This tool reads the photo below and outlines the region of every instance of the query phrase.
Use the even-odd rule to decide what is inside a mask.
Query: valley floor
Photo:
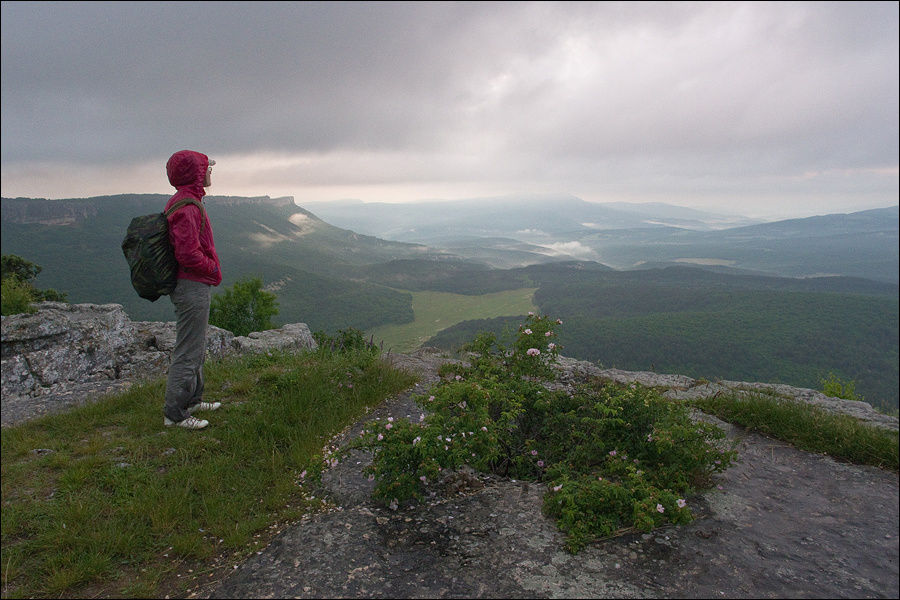
[[[367,337],[372,335],[376,344],[382,343],[385,351],[391,349],[395,352],[408,352],[413,351],[442,330],[467,320],[482,319],[511,315],[523,315],[531,311],[537,312],[537,307],[533,303],[533,298],[536,288],[522,288],[515,290],[479,295],[467,295],[434,291],[412,292],[413,299],[412,303],[415,319],[412,323],[397,325],[389,325],[378,327],[367,333]]]

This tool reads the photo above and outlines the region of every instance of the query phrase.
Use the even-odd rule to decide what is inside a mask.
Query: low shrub
[[[313,333],[313,337],[321,350],[331,352],[363,352],[375,355],[380,354],[380,350],[371,340],[366,340],[362,331],[352,327],[339,330],[336,334],[332,335],[322,331],[317,331]]]
[[[264,290],[262,279],[257,277],[246,277],[239,280],[231,287],[213,296],[210,303],[209,323],[232,332],[236,336],[246,336],[253,332],[270,330],[275,328],[272,318],[278,314],[278,303],[276,294]]]
[[[30,306],[32,302],[36,301],[33,294],[33,288],[28,284],[15,277],[7,277],[0,280],[0,310],[3,316],[35,312],[35,309]]]
[[[864,397],[856,393],[855,389],[856,383],[852,380],[846,382],[830,371],[827,377],[820,380],[823,392],[826,396],[843,399],[857,401],[864,401]]]
[[[418,420],[370,421],[361,437],[344,449],[345,453],[362,447],[373,452],[373,463],[365,469],[377,480],[374,496],[394,508],[404,501],[422,501],[428,492],[428,484],[440,479],[442,472],[469,466],[481,472],[546,483],[548,489],[543,508],[567,535],[567,547],[574,553],[593,540],[631,529],[647,531],[664,524],[689,522],[692,514],[686,499],[697,490],[710,485],[712,475],[727,469],[737,454],[724,443],[725,434],[713,425],[692,422],[686,408],[663,399],[656,391],[641,386],[595,385],[582,387],[574,392],[550,390],[543,382],[552,376],[559,349],[554,340],[561,321],[530,314],[510,347],[502,347],[492,334],[481,334],[468,347],[470,365],[450,364],[441,369],[442,382],[416,401],[424,409]]]

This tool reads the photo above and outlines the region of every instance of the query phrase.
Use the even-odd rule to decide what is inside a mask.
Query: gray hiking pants
[[[175,422],[181,421],[190,416],[187,409],[201,401],[204,387],[203,368],[206,351],[206,340],[211,298],[211,285],[184,279],[178,279],[177,286],[170,296],[176,312],[176,340],[168,372],[164,413],[166,417]]]

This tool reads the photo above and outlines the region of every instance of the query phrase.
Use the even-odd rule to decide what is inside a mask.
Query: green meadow
[[[525,315],[530,311],[538,312],[538,308],[533,303],[533,298],[536,288],[521,288],[519,289],[480,295],[468,295],[429,291],[412,292],[413,322],[400,325],[386,325],[375,328],[366,332],[366,336],[372,336],[376,344],[383,343],[384,351],[408,352],[417,348],[440,331],[466,320],[491,318],[503,316]]]

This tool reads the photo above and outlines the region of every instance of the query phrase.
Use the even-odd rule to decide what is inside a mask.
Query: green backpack
[[[132,285],[140,297],[154,302],[162,295],[168,295],[173,291],[177,283],[178,264],[168,234],[168,216],[187,204],[194,204],[200,209],[203,216],[200,230],[202,234],[205,223],[205,210],[200,202],[188,199],[177,202],[165,212],[135,217],[128,227],[121,247],[130,268]]]

